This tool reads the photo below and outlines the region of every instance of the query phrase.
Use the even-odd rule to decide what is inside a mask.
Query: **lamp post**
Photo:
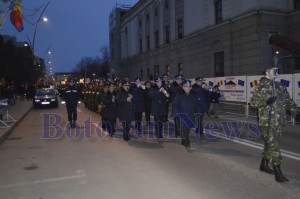
[[[27,35],[27,38],[30,44],[32,52],[33,60],[33,65],[37,64],[36,63],[35,50],[35,40],[38,26],[41,21],[47,22],[49,18],[43,17],[42,16],[48,6],[50,2],[50,0],[44,7],[37,21],[31,25],[35,25],[33,36],[32,40],[31,41]]]

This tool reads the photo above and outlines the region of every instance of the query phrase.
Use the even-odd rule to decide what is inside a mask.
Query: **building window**
[[[178,20],[177,21],[177,39],[182,39],[183,37],[183,21],[184,20],[180,19]]]
[[[224,51],[220,51],[222,52],[216,52],[214,55],[214,61],[215,63],[214,62],[215,68],[215,77],[223,77],[224,75]]]
[[[111,46],[112,45],[114,44],[114,36],[112,32],[110,35]]]
[[[150,50],[150,35],[147,35],[146,38],[147,50]]]
[[[183,64],[182,63],[178,63],[178,74],[183,75]]]
[[[155,16],[158,16],[158,8],[156,7],[154,11]]]
[[[170,43],[170,30],[169,26],[165,26],[165,43]]]
[[[154,33],[155,41],[155,47],[158,48],[159,46],[159,31],[155,31]]]
[[[143,70],[140,70],[140,78],[143,79]]]
[[[111,59],[113,62],[114,58],[114,48],[112,48],[111,51],[110,55],[111,53]]]
[[[139,39],[139,50],[141,54],[143,50],[142,39]]]
[[[147,78],[150,79],[150,68],[148,68],[147,71]]]
[[[154,65],[154,77],[158,77],[159,75],[159,65]]]
[[[300,10],[300,0],[294,0],[294,6],[295,10]]]
[[[222,18],[222,0],[215,0],[215,23],[217,24],[222,23],[223,19]]]
[[[149,23],[149,14],[147,14],[146,17],[146,22]]]
[[[142,20],[139,20],[139,26],[141,29],[142,25]]]
[[[169,0],[165,0],[164,5],[165,9],[167,10],[169,7]]]
[[[169,77],[170,73],[170,65],[166,65],[166,73]]]

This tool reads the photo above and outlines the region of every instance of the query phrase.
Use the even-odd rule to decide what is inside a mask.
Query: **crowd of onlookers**
[[[36,88],[35,85],[25,82],[19,85],[12,81],[13,82],[5,83],[1,83],[0,86],[0,100],[3,99],[8,99],[8,104],[11,105],[15,105],[16,103],[16,99],[19,97],[20,100],[32,100],[34,96]]]

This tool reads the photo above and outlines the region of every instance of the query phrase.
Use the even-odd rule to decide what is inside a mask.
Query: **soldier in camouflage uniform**
[[[282,174],[280,165],[282,164],[282,160],[281,153],[279,147],[279,143],[281,139],[282,133],[282,128],[285,124],[286,110],[288,110],[295,114],[297,111],[297,106],[290,96],[286,88],[279,82],[275,80],[277,68],[270,68],[265,70],[265,77],[261,78],[260,82],[258,86],[254,91],[253,97],[251,98],[250,105],[258,109],[258,116],[259,126],[264,144],[264,148],[262,154],[262,159],[260,167],[260,170],[272,174],[275,172],[275,180],[279,182],[284,182],[289,180]],[[268,163],[272,164],[274,170],[268,167]]]

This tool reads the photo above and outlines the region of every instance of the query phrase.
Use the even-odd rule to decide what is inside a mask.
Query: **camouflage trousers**
[[[271,125],[270,129],[267,127],[260,127],[260,129],[263,141],[264,141],[264,148],[262,153],[262,157],[268,161],[272,165],[281,165],[282,161],[282,158],[280,150],[279,145],[281,139],[282,133],[282,126],[276,125]]]

